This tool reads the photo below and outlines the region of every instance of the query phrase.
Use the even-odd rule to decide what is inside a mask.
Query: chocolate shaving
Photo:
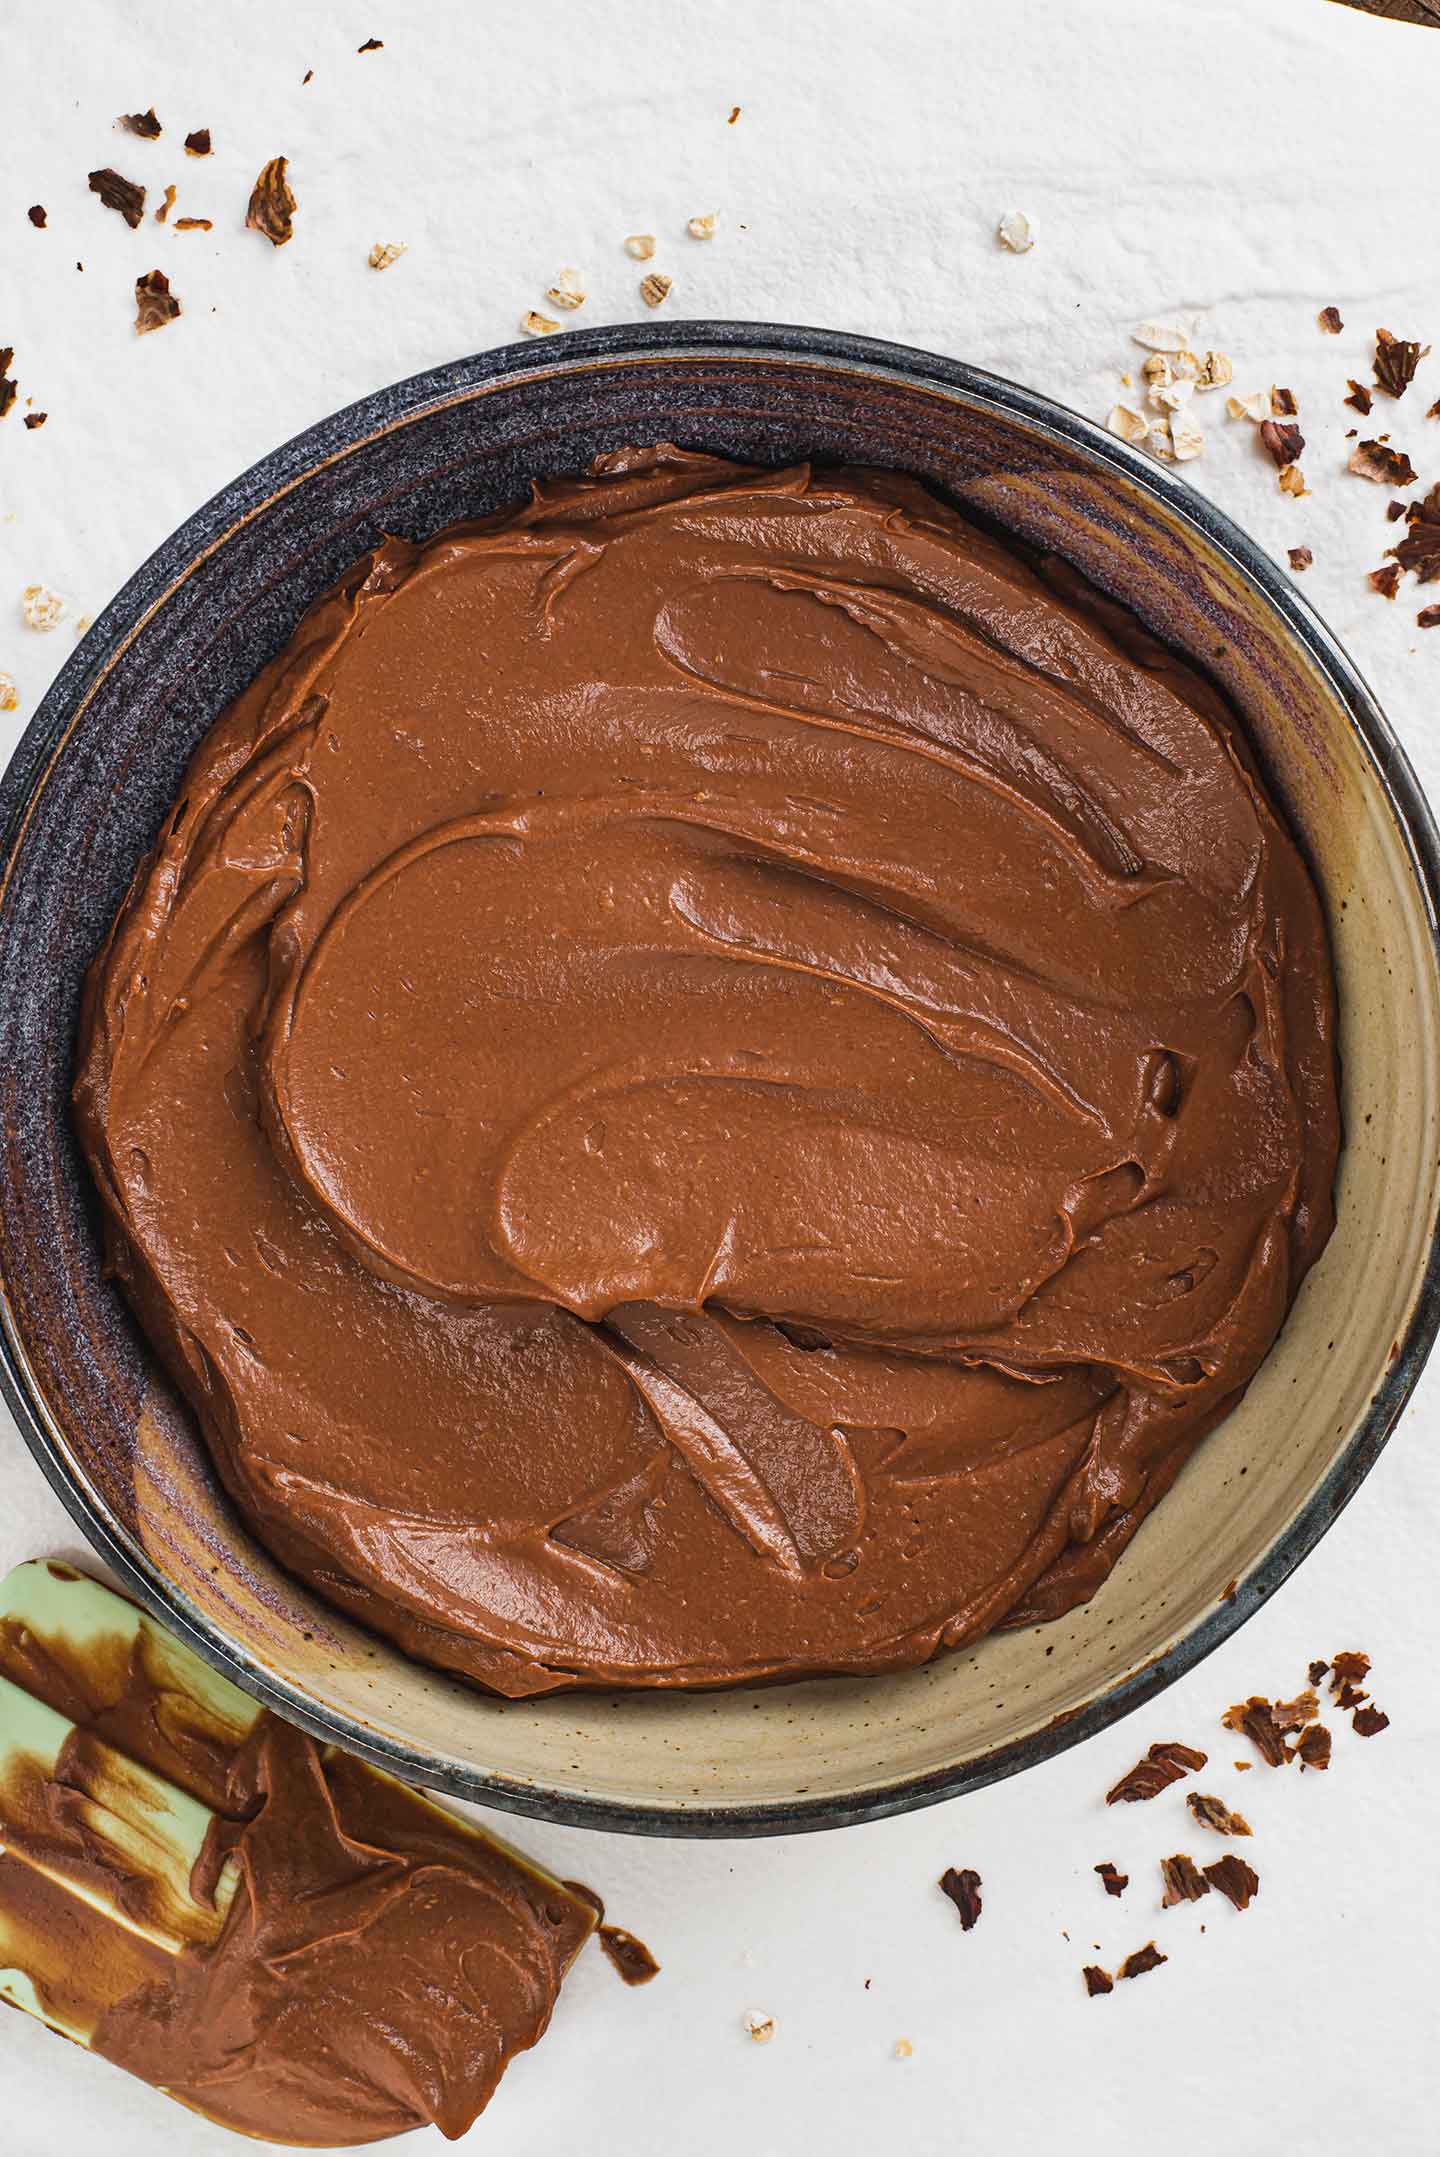
[[[1091,1998],[1113,1992],[1115,1982],[1104,1969],[1095,1965],[1084,1966],[1082,1973],[1088,1994]]]
[[[1398,521],[1407,514],[1408,505],[1402,500],[1397,498],[1391,500],[1387,506],[1386,515],[1389,522],[1394,522]],[[1311,1668],[1318,1667],[1322,1673],[1329,1667],[1323,1663]]]
[[[1344,1712],[1358,1707],[1368,1700],[1369,1696],[1366,1690],[1352,1683],[1347,1682],[1339,1690],[1336,1699],[1338,1707]]]
[[[1260,1696],[1251,1696],[1246,1702],[1230,1707],[1222,1718],[1224,1726],[1245,1734],[1270,1766],[1285,1765],[1288,1753],[1283,1734],[1277,1723],[1271,1702]]]
[[[973,1928],[981,1915],[982,1905],[980,1890],[982,1883],[980,1874],[972,1869],[947,1868],[939,1882],[940,1889],[954,1904],[959,1914],[962,1930],[967,1932]]]
[[[1431,605],[1421,609],[1417,615],[1417,625],[1422,628],[1440,627],[1440,605]]]
[[[308,69],[302,79],[302,87],[307,85],[313,80],[314,74],[314,69]]]
[[[88,188],[99,197],[103,205],[122,215],[130,229],[137,229],[142,221],[146,192],[144,186],[126,179],[111,168],[101,168],[88,174]]]
[[[1418,476],[1406,453],[1396,450],[1383,441],[1375,439],[1364,439],[1358,442],[1348,461],[1348,470],[1375,483],[1403,486],[1413,484]]]
[[[1239,1910],[1244,1911],[1259,1892],[1260,1881],[1257,1874],[1245,1861],[1233,1853],[1229,1853],[1204,1868],[1207,1879]]]
[[[1426,419],[1440,419],[1440,399],[1437,399],[1436,403],[1426,412]]]
[[[1298,426],[1287,421],[1266,420],[1261,423],[1259,433],[1260,440],[1278,468],[1284,468],[1294,463],[1302,453],[1305,445],[1303,436]]]
[[[1187,1804],[1197,1822],[1222,1835],[1250,1837],[1253,1832],[1246,1818],[1230,1809],[1217,1797],[1195,1792],[1187,1793]]]
[[[1298,403],[1291,389],[1272,385],[1271,392],[1272,412],[1283,418],[1292,417],[1298,414]]]
[[[737,122],[741,115],[741,106],[735,104],[730,113],[728,119],[727,124],[733,126]]]
[[[44,426],[48,417],[47,411],[27,413],[24,417],[24,424],[27,429],[34,430]]]
[[[156,269],[138,278],[135,286],[137,313],[135,326],[137,334],[147,334],[164,326],[181,314],[181,303],[171,292],[168,277],[161,271]]]
[[[1359,1736],[1368,1738],[1388,1728],[1390,1720],[1387,1714],[1372,1705],[1357,1707],[1352,1718],[1352,1727]]]
[[[174,227],[175,231],[196,230],[203,230],[208,231],[213,229],[213,224],[210,219],[201,217],[188,216],[177,219]]]
[[[1106,1804],[1150,1800],[1187,1773],[1203,1767],[1207,1761],[1206,1754],[1173,1741],[1166,1741],[1151,1746],[1145,1759],[1136,1764],[1106,1795]]]
[[[1396,338],[1387,330],[1381,328],[1376,331],[1376,346],[1374,360],[1377,387],[1396,400],[1402,396],[1413,378],[1424,351],[1418,342]]]
[[[1368,573],[1368,583],[1384,597],[1393,601],[1397,598],[1402,572],[1399,562],[1391,561]]]
[[[1313,552],[1307,545],[1291,547],[1288,551],[1288,560],[1293,571],[1300,572],[1306,570],[1313,564]]]
[[[1286,1733],[1298,1730],[1315,1717],[1319,1704],[1316,1692],[1312,1689],[1304,1692],[1291,1701],[1274,1703],[1272,1711],[1276,1727]]]
[[[211,130],[206,127],[194,131],[185,137],[184,148],[188,154],[195,157],[205,157],[212,154],[212,143]]]
[[[1317,1688],[1325,1676],[1329,1668],[1329,1663],[1322,1659],[1317,1659],[1309,1664],[1307,1672],[1308,1683],[1313,1688]],[[1390,514],[1403,514],[1406,506],[1402,503],[1391,503]]]
[[[1128,1956],[1122,1964],[1118,1973],[1119,1979],[1131,1979],[1154,1969],[1168,1961],[1169,1957],[1159,1952],[1153,1941]]]
[[[136,136],[149,140],[158,138],[162,132],[162,127],[152,106],[147,112],[121,115],[118,124]]]
[[[1370,1657],[1362,1651],[1345,1651],[1334,1655],[1331,1666],[1330,1691],[1337,1695],[1346,1683],[1360,1681],[1368,1676],[1372,1666]]]
[[[372,51],[383,49],[383,41],[376,38],[371,37],[357,49],[358,53],[362,54]]]
[[[1349,377],[1348,384],[1350,394],[1343,400],[1363,415],[1369,415],[1373,406],[1373,397],[1369,388]]]
[[[1197,1901],[1211,1891],[1209,1881],[1188,1855],[1179,1854],[1159,1860],[1165,1888],[1161,1908],[1170,1908],[1180,1903]]]
[[[27,212],[28,220],[38,229],[44,229],[47,224],[47,212],[41,204],[31,205]]]
[[[1129,1883],[1129,1875],[1119,1872],[1113,1862],[1106,1861],[1092,1868],[1100,1878],[1108,1895],[1119,1898]]]
[[[18,392],[18,379],[11,376],[8,371],[14,360],[14,347],[0,348],[0,420],[6,416],[14,403]]]
[[[1330,1730],[1323,1724],[1315,1722],[1301,1732],[1296,1744],[1295,1751],[1303,1769],[1327,1770],[1330,1763],[1332,1747],[1332,1736]]]
[[[1318,321],[1321,329],[1328,334],[1339,334],[1345,328],[1337,306],[1328,305],[1319,312]]]
[[[155,221],[164,225],[175,202],[177,191],[175,184],[169,184],[165,190],[163,200],[155,212]]]
[[[287,181],[287,159],[282,156],[271,159],[260,172],[251,195],[245,221],[247,228],[256,230],[278,247],[287,243],[293,235],[293,215],[299,204]]]
[[[1440,483],[1436,484],[1422,502],[1410,505],[1406,513],[1410,529],[1391,552],[1405,569],[1413,572],[1422,583],[1440,579]]]

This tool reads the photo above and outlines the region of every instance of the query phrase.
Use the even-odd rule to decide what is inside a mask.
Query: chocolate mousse
[[[876,471],[758,470],[666,448],[618,452],[512,511],[417,544],[389,538],[309,611],[289,645],[209,732],[90,977],[75,1105],[119,1276],[255,1534],[322,1594],[422,1658],[514,1696],[568,1686],[687,1686],[907,1667],[996,1626],[1048,1619],[1092,1595],[1194,1448],[1248,1385],[1330,1230],[1338,1132],[1333,978],[1316,890],[1219,692],[1057,564],[1028,563],[905,477]]]

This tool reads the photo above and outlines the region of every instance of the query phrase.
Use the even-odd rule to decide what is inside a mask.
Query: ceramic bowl
[[[1343,651],[1268,558],[1183,481],[1040,396],[943,358],[830,333],[731,323],[587,332],[465,359],[363,401],[279,450],[209,503],[139,572],[80,644],[28,731],[4,787],[0,920],[0,1305],[5,1393],[37,1460],[91,1541],[142,1601],[238,1683],[308,1728],[417,1781],[522,1813],[649,1834],[764,1834],[843,1824],[927,1803],[1043,1761],[1152,1698],[1253,1613],[1316,1542],[1374,1462],[1412,1388],[1437,1327],[1440,1053],[1436,830],[1394,734]],[[661,438],[766,464],[808,458],[900,467],[1072,562],[1215,676],[1240,710],[1324,890],[1339,975],[1345,1128],[1336,1233],[1243,1403],[1203,1446],[1094,1601],[1051,1627],[993,1638],[909,1674],[677,1697],[580,1695],[506,1704],[427,1670],[341,1618],[274,1567],[230,1512],[197,1438],[101,1268],[95,1209],[66,1115],[81,977],[206,728],[287,638],[313,598],[386,530],[414,536],[521,499],[536,476],[577,471],[598,451]]]

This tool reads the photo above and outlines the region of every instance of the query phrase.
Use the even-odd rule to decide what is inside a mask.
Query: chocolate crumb
[[[972,1869],[947,1868],[939,1880],[940,1889],[954,1904],[959,1915],[963,1932],[969,1932],[977,1922],[982,1911],[981,1876]]]
[[[1309,547],[1302,545],[1288,549],[1288,557],[1292,571],[1301,572],[1313,565],[1313,552]]]
[[[1339,1694],[1345,1684],[1362,1680],[1369,1675],[1372,1666],[1370,1657],[1362,1651],[1345,1651],[1335,1655],[1332,1660],[1330,1686],[1331,1694]]]
[[[1236,1909],[1243,1911],[1259,1892],[1260,1882],[1257,1874],[1245,1861],[1233,1853],[1228,1853],[1204,1868],[1205,1875],[1217,1889],[1229,1899]]]
[[[1169,1958],[1160,1952],[1152,1941],[1128,1956],[1122,1964],[1118,1973],[1119,1979],[1132,1979],[1148,1972],[1167,1962]]]
[[[212,138],[210,129],[206,127],[194,131],[185,137],[184,148],[189,155],[199,158],[212,155]]]
[[[1099,1996],[1113,1992],[1115,1982],[1104,1969],[1096,1965],[1084,1966],[1082,1973],[1088,1996],[1092,1997]]]
[[[1106,1795],[1106,1804],[1150,1800],[1187,1773],[1203,1767],[1207,1761],[1207,1754],[1172,1741],[1152,1745],[1145,1759],[1136,1764]]]
[[[196,230],[202,230],[209,231],[213,229],[213,221],[207,218],[190,216],[178,218],[173,229],[177,231]]]
[[[1119,1898],[1129,1883],[1129,1875],[1121,1873],[1110,1860],[1096,1865],[1093,1869],[1100,1878],[1108,1895]]]
[[[1361,439],[1348,460],[1349,471],[1376,483],[1403,486],[1413,484],[1418,476],[1406,453],[1392,448],[1382,439]]]
[[[1371,412],[1373,405],[1372,393],[1368,387],[1359,383],[1352,378],[1348,378],[1348,386],[1350,393],[1343,401],[1363,415],[1367,415]]]
[[[383,41],[372,36],[356,49],[358,53],[362,54],[383,49]]]
[[[155,212],[155,221],[161,224],[165,223],[176,199],[177,189],[174,184],[169,184],[165,190],[163,200]]]
[[[1298,426],[1288,422],[1266,420],[1260,423],[1259,438],[1278,468],[1283,468],[1296,462],[1305,447],[1304,438]]]
[[[1307,1671],[1307,1681],[1312,1688],[1318,1688],[1329,1668],[1328,1662],[1322,1659],[1317,1659],[1309,1664]],[[1403,514],[1406,506],[1402,503],[1391,503],[1389,515]]]
[[[302,87],[307,85],[313,80],[314,74],[314,69],[308,69],[302,79]]]
[[[1330,1763],[1332,1747],[1332,1736],[1330,1730],[1323,1724],[1315,1722],[1302,1731],[1297,1741],[1295,1750],[1302,1769],[1327,1770]]]
[[[1232,1763],[1234,1769],[1238,1772],[1249,1772],[1253,1764],[1250,1760],[1237,1760]]]
[[[1345,328],[1338,309],[1333,305],[1328,305],[1319,312],[1318,321],[1321,329],[1328,334],[1338,334]]]
[[[660,1966],[646,1945],[624,1928],[601,1924],[597,1933],[601,1949],[626,1984],[632,1986],[648,1983],[659,1973]]]
[[[1211,1892],[1209,1881],[1188,1855],[1179,1854],[1159,1860],[1165,1888],[1161,1908],[1176,1907],[1181,1901],[1194,1902]]]
[[[1389,522],[1396,522],[1406,515],[1408,506],[1402,499],[1394,498],[1387,506],[1386,515]],[[1318,1667],[1323,1674],[1328,1665],[1322,1664],[1311,1668]]]
[[[1417,616],[1417,625],[1422,628],[1440,627],[1440,605],[1430,605],[1420,610]]]
[[[1402,396],[1412,380],[1421,357],[1428,347],[1423,348],[1415,341],[1395,338],[1388,330],[1381,328],[1376,331],[1374,363],[1376,386],[1386,394],[1397,399]]]
[[[732,126],[736,124],[741,115],[742,107],[737,104],[732,109],[728,117],[727,124]]]
[[[1355,1708],[1352,1720],[1352,1727],[1359,1736],[1367,1738],[1377,1734],[1389,1727],[1390,1718],[1372,1704]]]
[[[246,227],[262,234],[277,248],[287,243],[293,236],[293,216],[299,204],[287,180],[287,158],[281,156],[269,160],[259,174],[250,198],[245,221]]]
[[[48,413],[44,411],[27,413],[24,417],[24,424],[27,429],[34,430],[44,426],[48,417]]]
[[[147,334],[164,326],[179,316],[182,310],[179,300],[172,294],[167,275],[156,269],[138,278],[135,285],[137,311],[135,327],[137,334]]]
[[[1293,392],[1289,388],[1272,386],[1271,393],[1272,412],[1282,418],[1295,417],[1298,412],[1298,404]]]
[[[1276,1722],[1272,1703],[1261,1696],[1251,1696],[1246,1702],[1230,1707],[1222,1718],[1224,1726],[1245,1734],[1270,1766],[1284,1765],[1289,1755],[1283,1735]]]
[[[143,139],[152,140],[158,138],[162,132],[162,127],[152,106],[147,112],[121,115],[118,124],[134,135]]]
[[[146,195],[144,186],[129,180],[111,168],[100,168],[88,174],[88,188],[99,197],[103,205],[122,215],[130,229],[137,229],[142,220]]]
[[[8,374],[14,358],[14,347],[0,348],[0,419],[4,418],[14,404],[18,391],[18,379]]]
[[[1391,602],[1397,598],[1402,572],[1398,562],[1391,561],[1368,573],[1367,582],[1379,593]]]
[[[1192,1792],[1187,1794],[1187,1803],[1196,1821],[1222,1835],[1250,1837],[1252,1833],[1251,1827],[1245,1818],[1227,1807],[1218,1797]]]
[[[1426,419],[1440,419],[1440,399],[1437,399],[1436,403],[1426,412]]]
[[[47,213],[44,206],[37,204],[31,206],[26,213],[32,225],[38,229],[45,229],[47,222]]]

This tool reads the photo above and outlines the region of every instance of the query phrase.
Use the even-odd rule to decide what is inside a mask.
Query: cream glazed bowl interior
[[[925,353],[826,332],[718,322],[589,332],[468,358],[379,393],[277,451],[196,514],[131,581],[80,645],[28,730],[0,794],[0,1381],[35,1457],[91,1541],[137,1596],[219,1668],[293,1720],[418,1782],[522,1813],[648,1834],[766,1834],[845,1824],[928,1803],[1042,1761],[1149,1700],[1247,1618],[1313,1546],[1374,1462],[1415,1383],[1440,1317],[1440,983],[1437,830],[1397,741],[1345,653],[1267,557],[1178,478],[1037,394]],[[286,640],[308,604],[387,530],[413,538],[524,498],[532,478],[582,469],[598,451],[661,439],[757,462],[842,461],[907,469],[979,516],[1066,557],[1214,676],[1236,705],[1323,889],[1339,978],[1345,1133],[1335,1234],[1243,1402],[1203,1445],[1094,1600],[1050,1627],[996,1636],[908,1674],[676,1696],[579,1694],[502,1702],[420,1666],[340,1617],[277,1568],[241,1526],[219,1490],[197,1435],[101,1269],[96,1211],[67,1117],[81,976],[208,725]]]

